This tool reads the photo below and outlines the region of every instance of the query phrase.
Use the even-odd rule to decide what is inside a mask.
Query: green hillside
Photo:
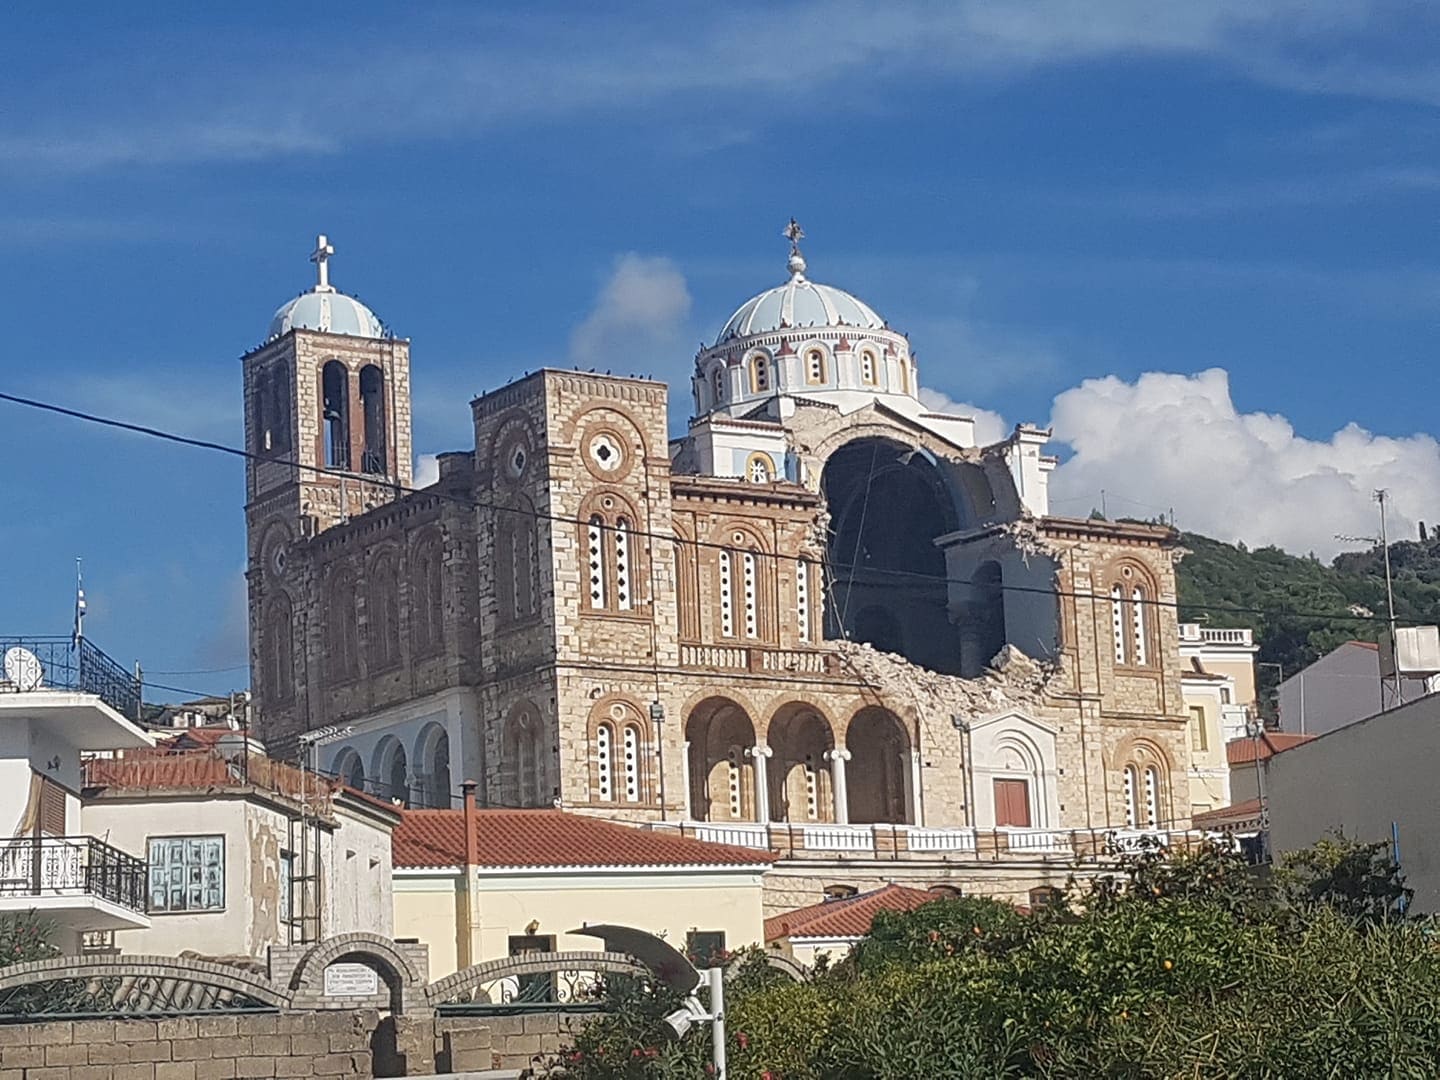
[[[1190,552],[1177,567],[1181,619],[1216,627],[1248,627],[1255,631],[1261,663],[1281,665],[1287,677],[1347,639],[1376,640],[1384,626],[1385,592],[1381,549],[1341,555],[1328,565],[1313,557],[1292,555],[1271,546],[1252,550],[1187,532],[1181,542]],[[1392,543],[1391,558],[1397,620],[1402,624],[1440,622],[1440,539]],[[1277,671],[1271,666],[1260,669],[1262,688],[1274,687]]]

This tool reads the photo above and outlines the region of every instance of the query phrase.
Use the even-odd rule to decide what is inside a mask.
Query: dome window
[[[860,361],[861,377],[863,382],[868,385],[875,385],[877,381],[877,372],[874,354],[868,350],[861,353]]]
[[[725,398],[725,369],[723,365],[718,365],[714,370],[712,377],[714,400],[717,405],[723,402]]]
[[[746,478],[753,483],[771,483],[775,478],[775,467],[769,456],[763,453],[757,452],[749,456],[746,468]]]
[[[764,354],[759,354],[751,358],[751,384],[752,392],[756,394],[767,393],[771,387],[771,376],[769,359]]]
[[[807,351],[805,355],[806,382],[813,385],[824,384],[827,380],[825,353],[816,347]]]

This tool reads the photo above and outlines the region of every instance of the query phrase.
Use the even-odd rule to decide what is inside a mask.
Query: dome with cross
[[[267,340],[273,340],[294,329],[304,329],[344,335],[374,338],[386,337],[386,331],[379,318],[364,303],[334,289],[328,281],[328,261],[335,251],[325,235],[320,235],[310,259],[317,265],[317,283],[312,289],[287,302],[277,310],[271,321]]]
[[[806,262],[792,240],[792,251],[787,265],[791,276],[787,282],[758,294],[739,307],[727,322],[715,341],[715,346],[720,346],[734,339],[781,330],[817,327],[850,327],[866,330],[885,329],[885,321],[867,304],[842,289],[809,281],[805,276]]]

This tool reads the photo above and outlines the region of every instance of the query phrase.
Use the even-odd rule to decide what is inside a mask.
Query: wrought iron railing
[[[29,692],[50,689],[72,690],[94,694],[128,719],[139,719],[141,712],[141,684],[134,676],[87,639],[66,637],[0,637],[0,693]]]
[[[0,844],[0,897],[93,896],[105,899],[137,912],[147,911],[147,868],[144,861],[92,837],[83,836],[65,837],[14,837]]]

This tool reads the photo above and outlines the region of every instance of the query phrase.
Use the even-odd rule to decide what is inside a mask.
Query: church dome
[[[274,339],[293,329],[304,329],[371,338],[384,337],[384,328],[377,316],[363,303],[340,292],[315,290],[296,297],[277,310],[270,324],[268,339]]]
[[[867,304],[842,289],[809,281],[805,276],[806,262],[797,249],[793,249],[788,264],[791,274],[789,282],[760,293],[739,307],[727,322],[715,341],[716,347],[732,339],[784,329],[812,327],[852,327],[869,330],[885,329],[885,321]]]
[[[280,307],[271,320],[267,340],[273,340],[294,329],[304,329],[344,335],[372,338],[386,337],[386,331],[378,317],[365,305],[358,300],[335,290],[329,283],[328,262],[335,250],[323,233],[317,239],[316,248],[309,258],[317,267],[317,283],[311,290],[298,296]]]

